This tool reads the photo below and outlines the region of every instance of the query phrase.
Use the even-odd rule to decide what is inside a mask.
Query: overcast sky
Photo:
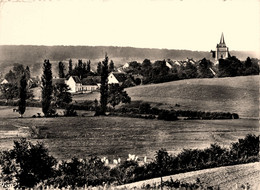
[[[0,22],[0,44],[4,45],[11,44],[18,45],[22,44],[27,45],[87,45],[124,46],[154,48],[183,49],[207,51],[215,48],[220,39],[221,34],[223,31],[226,43],[230,50],[243,50],[260,52],[260,0],[254,0],[177,0],[67,0],[52,0],[40,1],[24,0],[29,2],[11,2],[1,3]]]

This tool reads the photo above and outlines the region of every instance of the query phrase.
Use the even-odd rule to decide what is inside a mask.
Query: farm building
[[[96,84],[92,78],[84,78],[81,80],[82,84],[82,92],[85,93],[90,91],[94,91],[98,89],[98,87],[97,82]]]
[[[78,76],[71,76],[64,82],[69,86],[71,94],[72,93],[85,93],[97,90],[99,87],[97,83],[98,79],[96,78],[90,78],[92,77],[83,78],[81,81]]]
[[[68,80],[66,80],[66,84],[69,86],[70,90],[69,92],[74,93],[79,92],[83,89],[81,89],[82,84],[78,76],[70,76]]]
[[[108,77],[108,84],[117,84],[121,85],[126,81],[127,77],[125,73],[111,72]]]

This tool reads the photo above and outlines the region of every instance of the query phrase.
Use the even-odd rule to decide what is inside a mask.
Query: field
[[[24,118],[18,118],[18,113],[13,113],[13,107],[4,106],[0,106],[0,150],[12,149],[13,141],[25,137],[34,143],[37,141],[42,142],[48,147],[50,154],[54,156],[58,159],[69,159],[75,156],[79,158],[84,158],[93,155],[108,157],[110,161],[119,157],[123,160],[127,158],[129,154],[134,154],[138,156],[141,163],[146,155],[149,161],[154,158],[155,152],[164,147],[170,154],[176,154],[185,149],[205,148],[215,143],[228,148],[232,142],[237,142],[238,138],[243,138],[250,133],[259,135],[259,76],[250,76],[248,77],[242,77],[215,79],[196,79],[170,82],[161,84],[154,84],[134,87],[126,89],[133,101],[145,101],[165,107],[177,108],[175,104],[182,105],[177,109],[188,110],[234,112],[238,113],[242,119],[234,120],[188,120],[168,121],[108,116],[92,117],[94,112],[84,111],[80,111],[78,117],[38,118],[31,118],[41,112],[41,108],[27,108]],[[206,182],[213,184],[219,184],[226,189],[232,189],[230,185],[246,183],[254,184],[254,181],[259,174],[259,169],[254,170],[254,165],[228,167],[212,169],[191,175],[190,173],[180,174],[174,178],[183,179],[189,182],[199,177]],[[94,100],[95,98],[99,99],[99,93],[93,93],[73,96],[74,101]],[[62,114],[62,109],[57,111]]]
[[[138,86],[126,89],[129,95],[133,101],[144,101],[154,103],[164,104],[163,107],[171,107],[176,109],[175,104],[182,105],[177,109],[188,110],[212,111],[231,112],[237,113],[242,117],[259,118],[259,76],[247,76],[243,77],[204,79],[193,79],[169,82],[165,83]],[[77,101],[99,99],[99,93],[92,93],[91,94],[77,95],[72,98]]]
[[[187,121],[183,120],[171,122],[158,120],[149,120],[133,118],[115,117],[87,117],[33,118],[30,117],[40,111],[40,108],[28,108],[24,118],[18,118],[18,114],[12,112],[12,107],[0,107],[0,146],[2,150],[13,147],[13,141],[22,137],[26,137],[34,142],[39,141],[45,143],[49,149],[51,154],[60,159],[68,159],[74,156],[82,158],[92,155],[104,156],[108,156],[110,160],[120,157],[124,159],[129,154],[134,154],[139,156],[140,160],[145,156],[152,159],[156,151],[162,148],[166,148],[170,153],[174,154],[179,152],[184,148],[203,148],[207,147],[212,143],[217,143],[222,146],[229,146],[231,142],[235,142],[249,133],[259,134],[259,121],[255,119],[223,120],[203,120]],[[92,115],[89,112],[85,115]]]
[[[249,164],[244,164],[232,166],[222,167],[210,169],[206,169],[202,170],[169,176],[163,177],[163,182],[171,179],[175,180],[179,180],[183,182],[195,183],[197,178],[199,178],[201,183],[205,185],[205,184],[209,184],[212,186],[219,185],[220,189],[225,190],[236,190],[241,189],[241,185],[251,184],[249,189],[256,190],[260,189],[260,163],[251,163]],[[135,189],[133,188],[139,189],[143,186],[147,184],[153,185],[155,184],[160,184],[160,178],[154,178],[154,179],[143,181],[137,182],[130,184],[120,186],[118,189]]]

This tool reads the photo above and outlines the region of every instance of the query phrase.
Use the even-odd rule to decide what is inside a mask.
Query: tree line
[[[234,56],[224,59],[220,59],[218,64],[214,65],[211,61],[204,58],[194,63],[188,61],[183,64],[178,65],[173,63],[171,60],[158,60],[153,63],[148,59],[145,59],[142,63],[136,62],[138,61],[133,61],[129,63],[129,67],[124,70],[128,73],[133,75],[138,74],[143,75],[143,84],[156,83],[167,82],[177,80],[196,78],[202,78],[225,77],[229,77],[251,75],[255,75],[259,74],[259,70],[258,59],[251,59],[249,56],[245,61],[241,61]],[[167,64],[171,64],[171,67],[167,66]]]
[[[65,108],[65,115],[70,116],[75,115],[74,107],[70,104],[72,101],[72,96],[70,92],[69,86],[63,82],[59,83],[53,84],[52,65],[49,60],[44,60],[43,67],[43,73],[41,79],[42,98],[41,101],[42,113],[43,111],[45,117],[57,116],[56,111],[57,108]],[[108,56],[106,54],[104,61],[98,65],[100,72],[101,77],[100,100],[100,105],[97,100],[94,101],[96,105],[95,107],[96,115],[105,115],[107,110],[107,105],[109,104],[114,107],[121,102],[126,103],[130,103],[131,99],[125,91],[123,87],[116,84],[108,85],[108,73],[114,70],[114,64],[112,60],[109,62]],[[7,84],[1,85],[1,89],[2,95],[6,100],[18,98],[18,110],[21,116],[21,118],[24,113],[26,108],[26,100],[33,97],[33,96],[28,86],[28,81],[30,78],[30,71],[28,65],[25,70],[22,64],[17,64],[10,72],[6,74]],[[65,74],[65,67],[63,63],[59,61],[59,77],[63,78],[67,76],[78,76],[82,78],[95,74],[90,70],[90,61],[87,62],[87,64],[83,63],[82,60],[78,60],[78,64],[73,68],[71,59],[69,62],[69,70],[67,74]]]
[[[82,61],[80,58],[77,63],[78,64],[73,65],[73,63],[71,59],[70,58],[68,65],[68,71],[69,72],[65,73],[65,70],[67,70],[65,65],[61,60],[58,64],[58,68],[59,78],[66,78],[70,76],[77,76],[81,79],[86,78],[89,76],[101,76],[103,64],[102,62],[98,62],[97,69],[96,67],[96,72],[92,71],[91,66],[91,61],[89,60],[88,59],[87,63]],[[108,71],[109,73],[115,70],[115,68],[113,60],[110,60],[109,64],[108,65]]]
[[[209,168],[239,164],[259,161],[259,136],[250,134],[243,138],[231,144],[230,148],[226,148],[222,147],[217,144],[211,144],[210,147],[203,149],[185,149],[180,153],[176,155],[170,155],[165,149],[161,149],[156,152],[153,161],[141,165],[135,160],[126,160],[114,167],[107,166],[99,157],[93,156],[89,158],[81,159],[75,157],[70,160],[63,160],[58,162],[54,157],[50,155],[48,150],[43,143],[32,144],[25,139],[14,141],[13,149],[0,152],[1,175],[4,184],[12,184],[17,188],[27,187],[30,188],[49,185],[60,188],[65,187],[69,187],[73,188],[79,187],[100,186],[106,184],[119,185],[152,178]]]

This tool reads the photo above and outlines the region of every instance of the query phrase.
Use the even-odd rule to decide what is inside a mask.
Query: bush
[[[89,160],[85,159],[79,159],[75,157],[68,161],[62,161],[57,167],[58,169],[54,178],[48,180],[47,183],[49,185],[53,185],[60,188],[65,187],[71,186],[74,190],[75,187],[83,187],[86,185],[91,186],[95,186],[102,185],[104,181],[105,182],[110,182],[109,169],[103,162],[101,162],[100,158],[96,157],[91,157]]]
[[[249,134],[243,139],[239,139],[237,143],[233,143],[229,149],[223,148],[216,144],[211,144],[211,146],[203,150],[195,149],[184,149],[182,152],[175,156],[170,155],[164,148],[156,152],[154,160],[146,165],[139,166],[137,162],[132,160],[123,162],[123,163],[113,168],[106,167],[99,157],[92,157],[89,159],[82,159],[74,158],[68,161],[61,161],[58,165],[54,158],[48,155],[48,151],[42,144],[38,143],[34,145],[24,139],[18,141],[14,141],[15,145],[13,149],[9,151],[3,151],[0,155],[0,162],[2,173],[2,178],[5,182],[15,184],[16,188],[27,187],[34,187],[36,184],[53,185],[60,188],[69,186],[73,189],[77,187],[90,186],[96,186],[103,185],[104,181],[107,184],[123,184],[147,179],[157,177],[208,168],[253,162],[259,161],[259,136]],[[186,185],[177,183],[167,183],[168,186],[175,185]]]
[[[64,116],[77,116],[77,112],[75,110],[73,105],[69,104],[70,105],[67,105],[64,112]]]
[[[14,146],[12,150],[6,151],[1,152],[0,160],[0,164],[2,168],[3,180],[7,182],[16,184],[15,188],[20,188],[24,186],[27,187],[34,187],[37,183],[42,182],[47,179],[54,175],[54,169],[53,167],[56,163],[56,159],[48,154],[48,150],[44,147],[42,143],[37,143],[35,146],[31,143],[26,141],[26,139],[22,139],[18,141],[14,141]]]
[[[132,160],[128,161],[126,161],[121,164],[118,166],[112,169],[111,168],[110,174],[113,179],[119,184],[123,184],[128,183],[135,181],[136,181],[135,174],[136,176],[136,169],[139,167],[137,162]]]
[[[243,139],[239,139],[238,142],[232,144],[231,150],[231,154],[235,157],[233,158],[247,158],[253,156],[257,156],[259,153],[259,135],[258,137],[254,135],[250,134]]]
[[[139,113],[144,114],[149,114],[151,111],[151,107],[149,103],[142,103],[141,105],[140,103],[139,109]]]
[[[178,119],[175,111],[162,110],[159,114],[158,117],[159,120],[173,121]]]

